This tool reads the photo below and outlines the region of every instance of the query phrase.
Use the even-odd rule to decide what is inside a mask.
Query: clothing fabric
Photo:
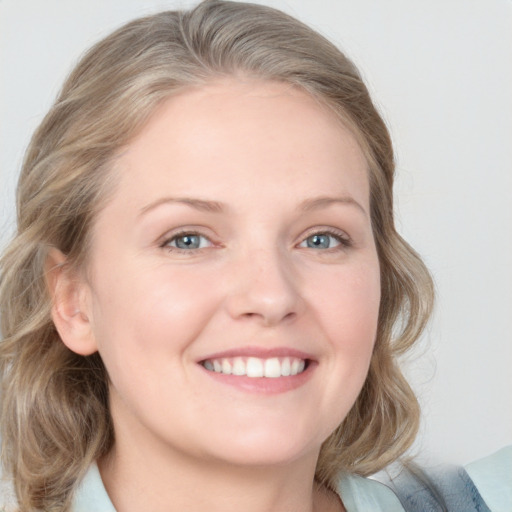
[[[75,496],[72,509],[72,512],[116,512],[116,511],[106,491],[97,465],[93,464],[85,476]]]
[[[470,464],[466,467],[466,471],[478,489],[482,497],[492,512],[512,512],[512,445],[504,448],[492,455]]]
[[[414,466],[403,467],[397,476],[387,481],[387,485],[394,491],[407,512],[491,512],[475,485],[464,468],[457,466],[444,465],[433,469],[425,469]]]

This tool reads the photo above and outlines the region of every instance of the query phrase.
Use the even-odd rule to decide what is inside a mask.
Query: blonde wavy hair
[[[165,12],[132,21],[98,43],[84,56],[68,78],[58,98],[32,138],[25,157],[17,191],[17,234],[1,258],[0,297],[2,338],[0,349],[2,456],[5,470],[12,477],[20,510],[68,511],[74,490],[90,463],[109,452],[115,440],[108,403],[108,376],[98,353],[87,357],[72,353],[61,341],[50,317],[51,301],[45,277],[45,266],[50,248],[57,248],[67,256],[69,265],[80,269],[86,262],[91,225],[116,184],[111,161],[137,133],[162,101],[182,89],[207,83],[218,77],[240,75],[288,83],[303,89],[333,110],[358,139],[368,161],[371,196],[371,218],[380,261],[382,293],[377,338],[368,376],[357,401],[344,421],[322,446],[315,477],[325,485],[332,485],[338,472],[346,471],[368,476],[399,457],[410,446],[418,430],[419,410],[416,398],[397,365],[397,358],[412,346],[424,328],[432,308],[433,290],[431,278],[420,258],[395,230],[393,214],[394,157],[389,135],[356,68],[348,58],[322,36],[286,14],[265,6],[213,0],[202,2],[193,10]]]

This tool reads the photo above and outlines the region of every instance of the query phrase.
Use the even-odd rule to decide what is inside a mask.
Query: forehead
[[[331,192],[333,188],[357,196],[358,201],[368,203],[367,163],[355,138],[341,122],[334,112],[307,93],[288,84],[250,80],[230,79],[187,90],[171,97],[159,107],[142,130],[123,151],[116,164],[122,173],[120,187],[125,193],[135,195],[141,200],[148,199],[156,193],[190,194],[191,188],[200,195],[226,195],[226,185],[240,196],[261,193],[268,195],[270,190],[304,195],[306,190],[320,194]]]

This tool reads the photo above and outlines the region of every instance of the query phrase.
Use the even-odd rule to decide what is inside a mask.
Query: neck
[[[244,510],[244,512],[331,512],[344,510],[336,494],[314,483],[315,456],[305,460],[276,467],[241,467],[215,461],[194,460],[180,454],[173,454],[172,464],[162,452],[156,457],[148,454],[120,453],[119,447],[115,447],[110,455],[98,463],[107,490],[115,507],[118,512],[133,512],[143,510],[155,512],[170,512],[183,510],[217,512],[227,512]]]

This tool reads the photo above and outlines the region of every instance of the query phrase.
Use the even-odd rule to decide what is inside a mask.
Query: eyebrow
[[[164,204],[182,204],[187,205],[197,210],[212,213],[221,213],[227,210],[226,205],[220,202],[187,197],[163,197],[141,208],[139,217],[154,209]],[[336,197],[324,196],[314,198],[310,198],[305,200],[298,205],[298,210],[308,212],[328,207],[334,204],[350,205],[354,206],[367,216],[367,213],[363,206],[350,196]]]
[[[174,198],[172,197],[163,197],[143,207],[139,213],[139,217],[154,209],[164,204],[184,204],[200,211],[219,213],[223,212],[226,208],[222,203],[216,201],[204,200],[195,198],[183,197]]]
[[[354,206],[362,212],[365,216],[369,216],[362,205],[350,196],[335,197],[327,196],[321,196],[314,198],[308,199],[304,201],[299,205],[299,209],[305,211],[311,211],[327,207],[335,204],[350,205]]]

